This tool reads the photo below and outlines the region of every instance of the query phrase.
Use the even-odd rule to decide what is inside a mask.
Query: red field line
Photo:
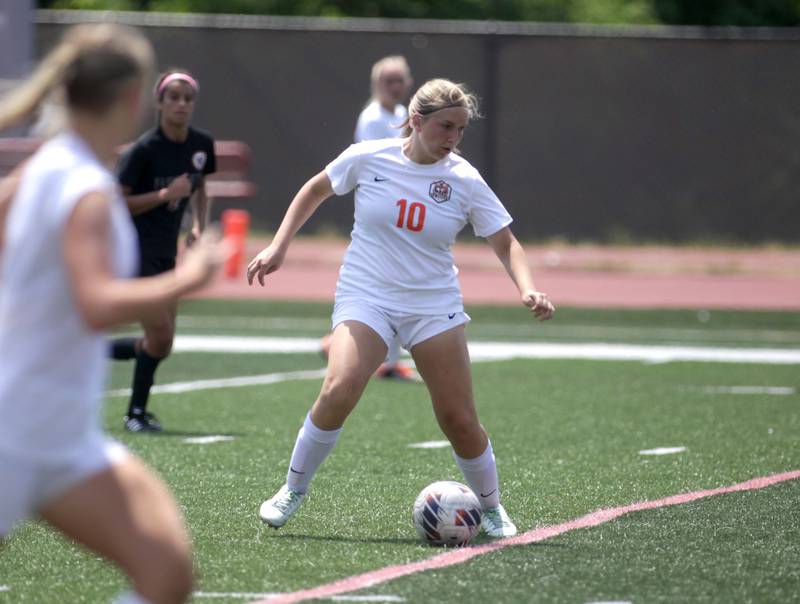
[[[451,550],[428,559],[412,563],[387,567],[342,579],[313,588],[277,595],[251,604],[288,604],[318,598],[329,598],[333,596],[366,588],[416,573],[460,564],[478,556],[510,547],[538,542],[573,530],[592,527],[608,522],[628,513],[684,504],[708,497],[725,494],[760,489],[783,482],[800,478],[800,470],[765,476],[728,486],[674,495],[662,499],[640,502],[618,507],[599,510],[561,524],[537,528],[514,537],[482,545]]]

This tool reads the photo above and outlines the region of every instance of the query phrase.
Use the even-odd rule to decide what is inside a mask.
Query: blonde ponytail
[[[63,74],[69,65],[77,58],[79,49],[76,45],[64,42],[51,52],[39,65],[32,75],[20,86],[7,95],[0,105],[0,131],[4,130],[20,123],[33,116],[38,110],[43,101],[61,84]]]
[[[135,79],[150,80],[154,71],[155,61],[152,47],[142,34],[129,27],[111,24],[91,25],[85,24],[72,27],[65,34],[59,45],[48,54],[27,81],[8,95],[0,104],[0,132],[31,117],[47,99],[56,99],[64,103],[67,109],[77,109],[96,114],[103,113],[115,102],[125,87]]]

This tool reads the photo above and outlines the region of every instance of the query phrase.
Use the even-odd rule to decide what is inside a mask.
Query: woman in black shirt
[[[208,200],[205,189],[205,176],[217,170],[213,139],[209,134],[189,126],[199,85],[185,69],[165,72],[158,80],[155,88],[158,111],[158,126],[142,135],[121,157],[117,172],[139,237],[141,276],[156,275],[174,268],[181,222],[187,205],[192,204],[192,228],[186,238],[186,246],[191,246],[205,229],[208,211]],[[160,316],[142,323],[145,335],[141,338],[118,338],[112,344],[112,356],[116,359],[135,359],[132,393],[124,423],[126,429],[132,432],[161,431],[161,425],[152,413],[147,412],[147,403],[158,364],[170,354],[174,338],[177,307],[173,305]]]

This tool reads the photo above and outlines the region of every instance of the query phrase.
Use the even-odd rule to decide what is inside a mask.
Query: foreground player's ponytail
[[[142,34],[131,28],[112,24],[81,25],[70,28],[65,34],[58,46],[47,55],[28,79],[8,95],[0,107],[0,131],[20,123],[32,117],[46,100],[55,95],[68,110],[75,110],[100,115],[107,111],[134,82],[151,80],[155,62],[152,47]]]
[[[458,84],[446,79],[432,79],[423,84],[416,92],[410,101],[408,110],[409,116],[402,126],[404,130],[403,135],[408,137],[412,132],[411,120],[415,114],[423,118],[439,110],[448,108],[459,107],[467,109],[470,120],[481,117],[478,110],[478,98],[468,90],[464,84]]]

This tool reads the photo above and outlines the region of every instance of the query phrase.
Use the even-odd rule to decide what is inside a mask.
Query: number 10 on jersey
[[[406,228],[411,231],[418,232],[422,230],[424,226],[426,207],[424,204],[417,202],[408,203],[407,199],[402,199],[395,202],[399,209],[399,215],[396,223],[396,227],[401,228]]]

